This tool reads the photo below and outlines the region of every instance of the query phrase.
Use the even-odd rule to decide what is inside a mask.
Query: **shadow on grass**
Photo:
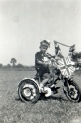
[[[56,94],[54,95],[49,97],[45,97],[45,94],[43,93],[42,92],[37,102],[43,100],[43,101],[56,100],[62,102],[62,101],[69,102],[69,100],[66,96],[66,98],[61,96],[59,96]],[[20,96],[16,96],[15,99],[17,101],[18,101],[25,103],[18,97]],[[81,95],[80,97],[79,104],[81,101]],[[30,102],[32,101],[28,101],[26,102]]]
[[[43,97],[38,100],[45,100],[43,101],[52,100],[56,100],[61,102],[62,101],[68,101],[68,99],[65,99],[61,97],[55,97],[49,96],[51,97]]]
[[[16,102],[17,101],[19,101],[23,102],[19,97],[15,97]]]
[[[37,102],[40,101],[44,100],[43,101],[56,100],[61,102],[64,101],[69,101],[61,97],[53,97],[55,96],[46,97],[42,94]],[[26,103],[22,101],[19,97],[15,97],[16,102],[17,101],[21,101],[19,102]],[[26,101],[29,102],[31,103],[31,101]],[[33,104],[34,104],[34,103],[33,102]]]

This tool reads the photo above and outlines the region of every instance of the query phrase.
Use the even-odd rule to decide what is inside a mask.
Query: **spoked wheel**
[[[38,85],[36,84],[34,80],[28,79],[26,79],[24,80],[19,83],[18,90],[18,94],[21,100],[25,102],[25,104],[28,100],[29,101],[33,103],[36,103],[38,100],[40,96],[39,91]]]
[[[80,92],[78,87],[74,82],[70,82],[72,83],[68,84],[68,87],[65,88],[67,88],[67,92],[66,90],[65,93],[68,99],[73,102],[79,102],[80,98]]]

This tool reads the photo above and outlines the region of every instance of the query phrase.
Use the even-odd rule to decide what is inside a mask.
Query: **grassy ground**
[[[33,77],[35,73],[33,70],[33,72],[31,71],[0,71],[0,123],[81,123],[81,102],[79,103],[73,103],[67,100],[67,99],[63,93],[61,89],[60,92],[60,93],[56,95],[52,98],[44,100],[39,100],[36,104],[32,104],[28,102],[27,103],[27,104],[24,103],[18,99],[17,90],[17,86],[20,81],[25,77]],[[80,81],[81,79],[81,72],[78,72],[75,77],[76,80]],[[81,83],[80,84],[81,86]]]

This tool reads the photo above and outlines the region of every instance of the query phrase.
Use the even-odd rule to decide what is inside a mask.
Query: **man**
[[[46,41],[48,40],[42,40],[44,41],[40,42],[40,51],[35,54],[35,67],[37,71],[37,72],[41,78],[45,73],[50,73],[49,67],[47,63],[44,61],[49,58],[47,58],[47,53],[46,52],[48,48],[49,46],[50,48],[50,42]]]
[[[35,68],[41,79],[43,76],[43,75],[47,74],[47,78],[42,81],[40,85],[43,86],[44,86],[44,84],[51,80],[51,78],[52,80],[54,76],[51,72],[50,74],[49,64],[47,62],[50,58],[51,60],[51,54],[50,56],[47,52],[46,54],[47,49],[50,47],[50,42],[46,40],[42,40],[44,41],[40,42],[40,51],[35,54]]]

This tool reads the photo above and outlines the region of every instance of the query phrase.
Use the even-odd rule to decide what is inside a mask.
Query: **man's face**
[[[48,47],[44,46],[40,46],[42,47],[40,48],[43,53],[45,53],[47,51]]]

